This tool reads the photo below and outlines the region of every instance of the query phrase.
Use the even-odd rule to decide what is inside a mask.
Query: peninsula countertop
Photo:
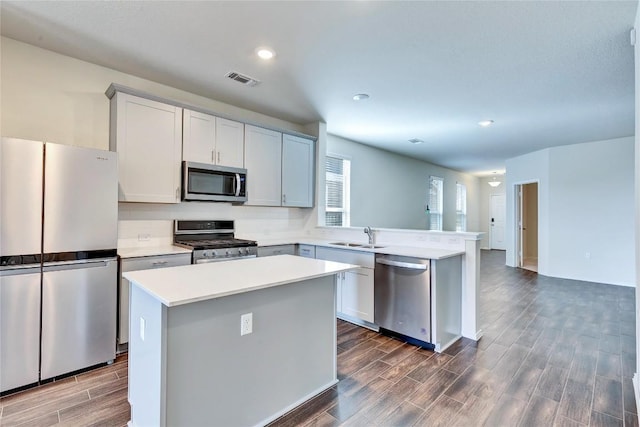
[[[465,250],[457,250],[434,248],[410,246],[395,244],[376,244],[376,248],[360,247],[356,246],[346,247],[334,243],[343,241],[339,239],[334,239],[330,240],[310,237],[285,237],[279,238],[257,239],[258,246],[273,246],[289,244],[304,244],[353,251],[359,251],[380,254],[405,256],[426,259],[439,260],[451,257],[465,255]],[[358,244],[367,245],[366,241],[356,242]],[[251,238],[250,234],[242,237],[245,238]],[[351,240],[346,241],[351,242]]]
[[[289,255],[281,255],[268,257],[244,259],[174,267],[162,269],[125,272],[123,276],[165,305],[169,307],[233,295],[330,275],[354,269],[359,266],[354,265],[306,258]]]

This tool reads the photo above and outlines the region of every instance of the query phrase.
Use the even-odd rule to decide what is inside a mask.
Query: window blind
[[[429,230],[442,230],[443,190],[443,178],[434,176],[429,177],[428,203],[429,211]]]
[[[325,168],[326,174],[326,192],[325,225],[330,226],[349,226],[349,192],[350,164],[350,160],[330,156],[326,156]]]
[[[458,183],[456,185],[456,231],[466,231],[466,185]]]

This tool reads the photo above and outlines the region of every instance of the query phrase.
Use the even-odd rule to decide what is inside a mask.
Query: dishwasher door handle
[[[418,270],[427,270],[429,265],[425,264],[420,264],[405,262],[395,261],[382,258],[376,260],[376,263],[390,266]]]

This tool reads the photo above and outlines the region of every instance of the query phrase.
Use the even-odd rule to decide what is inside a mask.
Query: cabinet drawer
[[[375,253],[364,252],[353,250],[338,249],[322,247],[316,247],[316,258],[319,259],[358,265],[362,267],[370,268],[374,268],[375,264]]]
[[[298,245],[298,251],[297,255],[303,257],[311,258],[315,258],[316,256],[316,247],[312,245],[311,245],[302,244]]]
[[[280,245],[274,246],[258,247],[258,257],[270,256],[279,255],[295,255],[296,253],[295,249],[295,245],[291,244],[289,245]]]
[[[176,254],[157,256],[132,258],[122,260],[122,272],[151,269],[157,268],[161,268],[191,264],[191,253],[185,253],[183,254]]]

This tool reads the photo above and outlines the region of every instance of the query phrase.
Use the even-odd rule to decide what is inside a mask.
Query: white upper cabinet
[[[282,206],[295,207],[313,207],[314,160],[314,142],[311,140],[295,136],[284,134],[282,139],[283,143],[282,150]]]
[[[182,108],[142,98],[124,93],[118,92],[111,98],[111,117],[110,150],[118,152],[119,184],[119,200],[129,202],[177,203],[180,199],[181,156],[182,146]]]
[[[183,117],[183,147],[182,156],[183,160],[211,164],[236,167],[244,167],[244,124],[238,122],[217,117],[207,114],[185,109]]]
[[[239,122],[218,117],[216,120],[216,164],[226,166],[237,167],[244,168],[244,124]]]
[[[282,133],[250,125],[245,125],[245,167],[247,171],[247,205],[274,206],[281,206],[282,150]]]

